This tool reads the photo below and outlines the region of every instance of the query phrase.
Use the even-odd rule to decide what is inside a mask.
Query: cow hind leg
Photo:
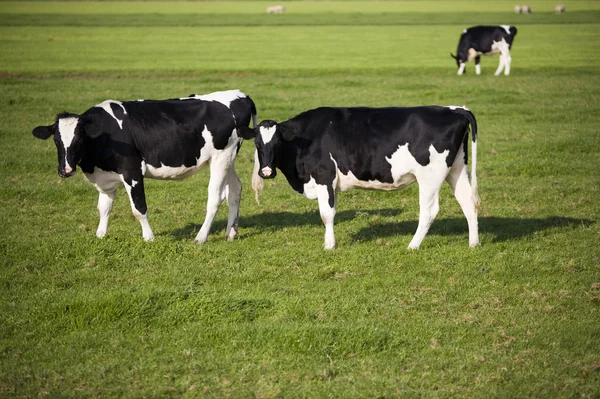
[[[114,200],[116,196],[116,189],[110,192],[106,192],[100,191],[98,201],[98,208],[100,219],[96,234],[97,238],[102,238],[106,235],[108,228],[108,223],[110,214],[112,210]]]
[[[479,245],[477,210],[477,198],[474,198],[472,188],[469,182],[466,165],[463,163],[459,164],[455,162],[446,180],[460,205],[468,223],[469,233],[469,243],[472,248]]]
[[[226,179],[229,167],[229,163],[227,163],[220,158],[212,157],[210,164],[210,178],[208,188],[208,196],[206,208],[206,214],[205,219],[195,239],[198,243],[202,243],[206,242],[213,222],[220,205],[226,196],[225,190],[226,186]]]
[[[475,57],[475,65],[476,75],[480,75],[481,74],[481,70],[480,61],[481,57],[480,56],[476,56],[478,57]]]
[[[147,206],[145,196],[143,177],[140,175],[135,178],[129,179],[123,176],[121,176],[122,181],[129,196],[132,210],[132,212],[141,225],[143,237],[145,241],[154,241],[154,236],[152,230],[148,222],[147,211]]]
[[[443,182],[448,173],[448,169],[445,164],[437,166],[429,164],[427,170],[417,174],[416,176],[419,187],[419,202],[420,210],[418,227],[416,232],[407,249],[418,249],[439,211],[439,193]]]
[[[505,76],[506,76],[510,75],[510,71],[512,59],[510,55],[510,53],[508,49],[506,50],[505,59],[505,67],[504,72]]]
[[[228,203],[229,212],[228,217],[228,222],[226,230],[226,241],[233,241],[238,233],[239,208],[240,208],[241,195],[242,187],[241,182],[233,166],[232,166],[227,176],[227,181],[226,196]]]
[[[334,220],[336,212],[336,194],[332,186],[322,185],[317,185],[317,196],[319,207],[320,215],[325,227],[324,249],[330,250],[335,248],[336,244],[334,233]]]

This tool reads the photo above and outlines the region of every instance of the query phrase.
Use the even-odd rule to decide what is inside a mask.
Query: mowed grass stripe
[[[573,11],[560,16],[550,12],[520,15],[508,12],[493,13],[487,12],[439,12],[427,13],[423,12],[403,13],[328,13],[270,15],[264,14],[225,13],[213,14],[200,13],[164,14],[160,13],[146,14],[123,14],[119,13],[109,14],[27,13],[4,13],[0,12],[0,26],[77,26],[88,27],[95,26],[120,27],[129,26],[133,27],[202,26],[366,26],[425,25],[456,25],[465,26],[487,24],[508,24],[512,25],[600,23],[600,10]]]
[[[0,52],[4,55],[0,60],[0,72],[16,74],[97,74],[108,73],[139,74],[143,71],[150,73],[195,74],[202,72],[291,72],[318,73],[352,71],[398,71],[406,69],[439,68],[439,72],[450,76],[456,73],[456,65],[449,52],[454,52],[462,29],[454,26],[376,27],[361,26],[353,27],[350,35],[347,27],[316,26],[307,28],[301,27],[158,27],[148,30],[140,28],[28,27],[0,27]],[[564,35],[565,25],[534,25],[521,28],[511,52],[514,59],[513,66],[516,75],[519,68],[535,70],[555,68],[559,71],[566,67],[587,69],[597,65],[600,52],[600,42],[590,33],[597,25],[568,25],[569,35]],[[498,64],[498,57],[482,57],[482,67],[487,79]],[[415,38],[426,36],[427,40],[416,41]],[[564,46],[559,54],[556,50],[557,45]]]
[[[0,1],[0,12],[13,14],[28,13],[73,14],[87,15],[92,14],[207,14],[211,15],[222,14],[264,14],[267,7],[274,4],[270,1],[100,1],[96,2],[86,1]],[[500,13],[513,12],[514,0],[501,0],[492,2],[485,0],[430,1],[416,0],[407,0],[395,1],[285,1],[286,14],[316,14],[357,13],[370,14],[393,13],[450,13],[489,12]],[[600,10],[600,3],[596,1],[565,0],[568,12],[587,10]],[[553,0],[531,0],[526,3],[531,6],[534,13],[553,13],[557,2]]]

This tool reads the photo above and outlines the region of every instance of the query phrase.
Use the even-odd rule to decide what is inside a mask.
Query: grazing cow
[[[531,7],[527,5],[523,5],[521,8],[521,13],[526,14],[530,14],[532,12]]]
[[[464,73],[467,61],[475,60],[476,75],[480,75],[481,71],[479,63],[481,55],[491,55],[500,53],[500,62],[495,74],[498,77],[504,68],[504,74],[508,76],[510,72],[511,59],[510,50],[517,31],[516,27],[504,25],[498,26],[477,26],[466,29],[462,32],[458,45],[456,56],[451,53],[451,57],[455,59],[458,67],[458,76]]]
[[[285,11],[285,7],[281,5],[275,5],[277,6],[273,6],[267,7],[267,13],[272,14],[283,14]]]
[[[519,5],[515,5],[514,10],[514,11],[516,14],[520,14],[522,11],[521,6]]]
[[[468,221],[470,246],[479,245],[477,214],[479,201],[476,176],[477,126],[473,114],[465,107],[448,107],[430,106],[409,108],[319,108],[304,112],[287,121],[280,123],[269,120],[262,121],[255,129],[241,128],[240,133],[246,140],[254,137],[260,165],[256,168],[261,178],[275,178],[278,168],[285,176],[293,189],[311,199],[318,199],[321,218],[326,228],[324,246],[328,250],[336,247],[333,227],[336,210],[337,192],[355,188],[386,190],[401,189],[417,180],[419,186],[420,215],[417,231],[408,248],[415,249],[419,247],[439,209],[439,193],[444,180],[449,184]],[[468,136],[469,125],[472,131],[472,179],[470,185],[467,172]]]
[[[129,196],[133,213],[141,224],[143,237],[147,241],[152,241],[154,236],[147,219],[147,208],[144,187],[144,178],[181,180],[195,173],[205,165],[210,165],[210,176],[206,216],[204,222],[195,239],[201,243],[206,241],[214,218],[220,204],[227,197],[229,210],[226,239],[231,241],[236,236],[240,201],[241,183],[235,171],[234,161],[243,139],[237,133],[240,127],[249,125],[251,117],[256,127],[257,119],[255,103],[239,89],[164,101],[144,100],[122,102],[107,100],[89,109],[80,115],[68,113],[58,114],[54,125],[36,127],[32,134],[39,139],[47,139],[53,135],[58,152],[58,175],[64,178],[72,176],[79,164],[85,176],[99,191],[98,207],[100,219],[96,234],[100,239],[106,234],[110,215],[117,188],[123,184]]]
[[[555,8],[555,13],[560,14],[560,13],[564,13],[566,10],[565,6],[562,4],[557,4]]]

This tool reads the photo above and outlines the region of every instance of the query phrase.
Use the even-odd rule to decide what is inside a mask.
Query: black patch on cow
[[[256,109],[252,100],[248,97],[242,97],[231,101],[230,106],[231,111],[233,114],[236,124],[236,128],[242,126],[249,126],[251,121],[252,114],[256,115]],[[248,113],[248,109],[251,109],[251,113]]]
[[[112,102],[110,103],[110,107],[113,113],[118,120],[123,121],[125,114],[123,108],[123,107],[116,103]]]

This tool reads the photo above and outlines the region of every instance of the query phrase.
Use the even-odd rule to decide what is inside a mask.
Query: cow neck
[[[293,141],[288,141],[282,140],[281,145],[275,159],[275,166],[282,172],[293,189],[302,194],[304,190],[304,183],[300,178],[297,166],[298,149]]]

